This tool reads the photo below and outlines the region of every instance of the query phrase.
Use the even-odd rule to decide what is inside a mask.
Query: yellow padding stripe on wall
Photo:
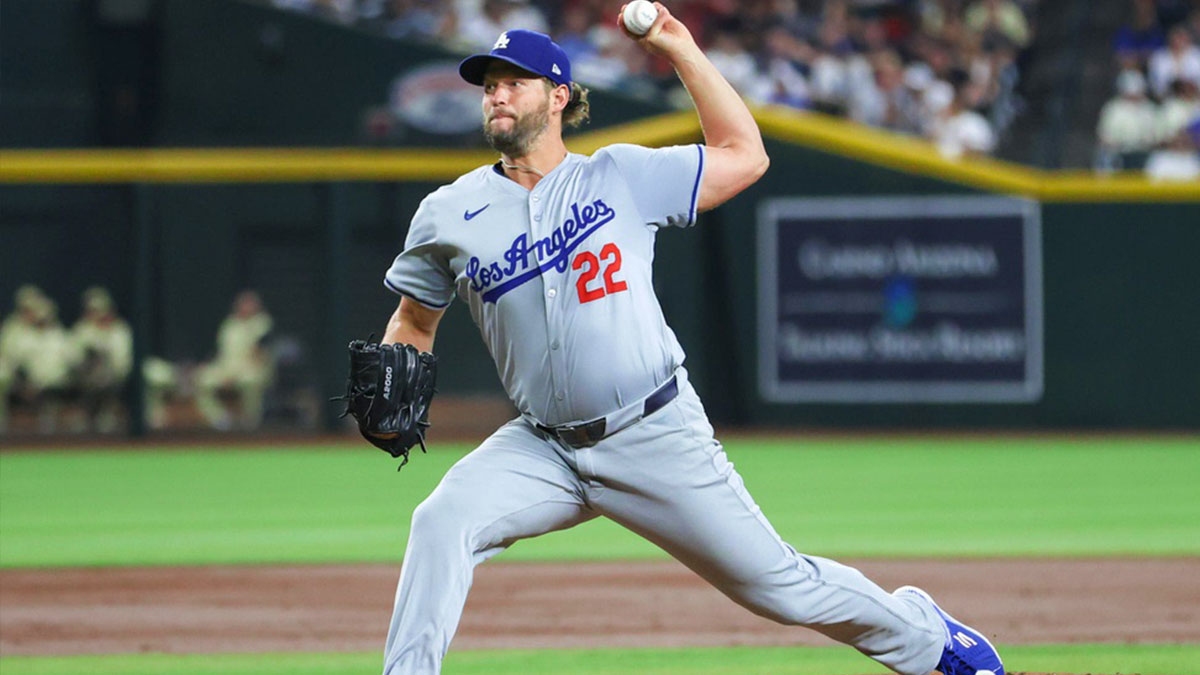
[[[449,181],[479,166],[497,161],[497,153],[487,150],[317,148],[204,148],[196,149],[97,150],[93,149],[52,150],[0,150],[0,183],[35,184],[60,183],[232,183],[334,181]],[[602,147],[619,142],[639,143],[654,147],[700,140],[700,129],[694,114],[662,116],[567,137],[571,151],[589,154]]]
[[[464,166],[472,168],[494,160],[494,153],[454,151],[342,149],[205,149],[100,150],[0,151],[0,183],[201,183],[224,182],[238,183],[332,181],[440,180],[461,174]]]
[[[448,181],[476,167],[496,161],[496,153],[486,150],[388,149],[333,148],[241,149],[196,149],[98,150],[0,150],[0,183],[19,184],[75,183],[165,183],[355,181]],[[1135,173],[1100,176],[1080,171],[1046,171],[988,158],[954,161],[942,157],[929,143],[819,114],[770,107],[757,109],[754,114],[767,137],[907,173],[925,176],[989,191],[1021,195],[1048,202],[1123,202],[1200,201],[1200,183],[1154,183]],[[683,111],[567,137],[568,146],[573,152],[590,153],[608,144],[626,142],[655,147],[701,140],[701,130],[694,111]]]
[[[949,159],[942,156],[931,143],[915,138],[868,127],[825,115],[774,108],[756,110],[756,117],[765,136],[906,173],[920,175],[990,191],[1026,196],[1045,202],[1153,202],[1200,201],[1200,181],[1154,183],[1135,171],[1103,176],[1084,171],[1047,171],[989,158]]]

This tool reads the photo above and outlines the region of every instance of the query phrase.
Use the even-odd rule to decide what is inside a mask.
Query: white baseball
[[[625,7],[623,14],[623,21],[626,29],[631,33],[639,36],[646,34],[658,16],[658,10],[649,0],[634,0]]]

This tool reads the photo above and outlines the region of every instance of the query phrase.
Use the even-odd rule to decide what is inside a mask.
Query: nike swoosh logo
[[[489,207],[491,203],[489,203],[475,211],[464,211],[464,220],[469,221],[478,215]]]

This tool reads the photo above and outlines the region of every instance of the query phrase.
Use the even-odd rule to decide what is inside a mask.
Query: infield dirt
[[[159,652],[172,653],[368,651],[382,648],[399,566],[391,565],[24,569],[0,571],[0,652],[6,656]],[[452,650],[495,648],[673,647],[751,645],[828,645],[832,642],[812,631],[775,624],[741,609],[677,562],[540,564],[492,562],[480,567]],[[907,583],[925,586],[945,607],[1001,644],[1072,643],[1200,642],[1200,558],[1135,559],[846,560],[888,589]]]

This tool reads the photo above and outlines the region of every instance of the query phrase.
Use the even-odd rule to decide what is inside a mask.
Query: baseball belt
[[[535,423],[537,429],[573,448],[582,448],[591,447],[606,437],[654,413],[676,398],[679,390],[677,376],[673,374],[667,381],[643,400],[640,411],[635,406],[631,406],[635,414],[632,418],[621,414],[624,410],[609,416],[577,424],[552,427]]]

